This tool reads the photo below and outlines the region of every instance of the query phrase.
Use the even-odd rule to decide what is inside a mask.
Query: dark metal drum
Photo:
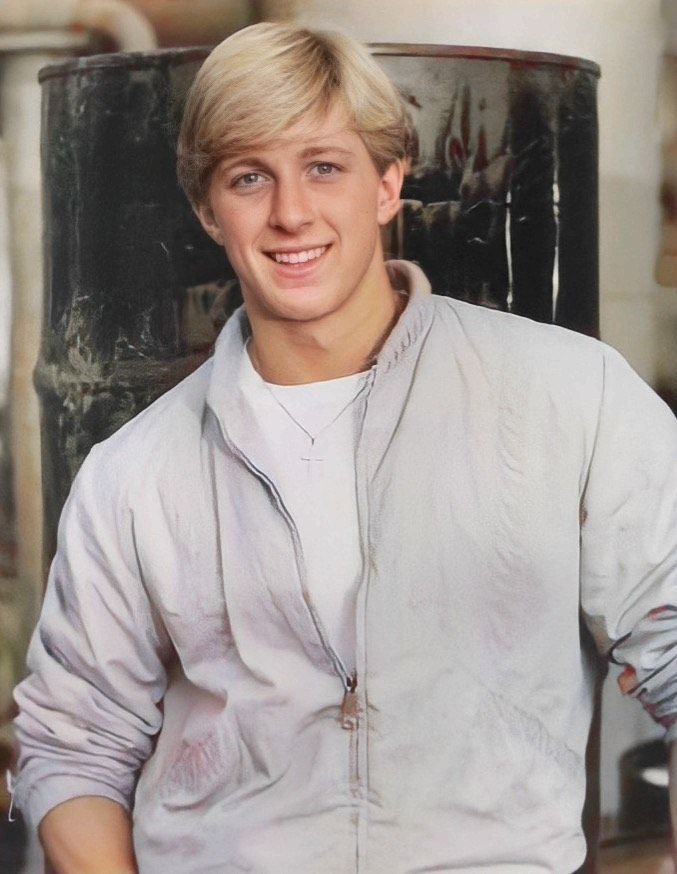
[[[418,261],[430,277],[435,292],[565,326],[591,335],[598,335],[598,165],[596,92],[600,69],[595,63],[576,58],[505,50],[460,47],[383,44],[371,47],[377,58],[401,90],[416,132],[417,147],[403,193],[404,205],[391,247],[399,256]]]
[[[43,89],[43,163],[45,242],[45,303],[42,347],[34,379],[41,402],[46,562],[54,554],[56,525],[73,477],[92,445],[105,438],[195,368],[207,357],[214,332],[207,313],[215,291],[234,276],[223,254],[203,233],[175,179],[175,140],[185,94],[208,50],[191,49],[144,53],[94,56],[44,68],[40,77]]]
[[[92,445],[106,437],[206,359],[215,335],[214,303],[222,321],[240,301],[234,275],[221,250],[204,235],[175,179],[175,139],[186,91],[208,50],[201,48],[137,54],[99,55],[43,69],[43,154],[46,288],[43,341],[35,378],[42,409],[46,561],[53,555],[58,517],[76,471]],[[595,334],[598,326],[596,65],[576,59],[489,49],[379,45],[371,49],[402,91],[415,128],[416,152],[404,191],[404,208],[390,234],[390,254],[418,261],[431,278],[434,291]]]
[[[643,839],[670,834],[670,809],[668,785],[669,763],[668,745],[662,740],[643,742],[630,748],[621,756],[619,764],[620,776],[621,800],[618,818],[618,827],[620,834],[626,838]]]

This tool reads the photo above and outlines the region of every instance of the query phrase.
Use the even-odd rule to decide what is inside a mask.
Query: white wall
[[[11,283],[9,245],[9,221],[7,199],[7,188],[8,184],[6,175],[4,141],[0,137],[0,407],[7,405],[9,401],[11,326]]]
[[[669,54],[665,59],[661,92],[659,106],[663,136],[664,177],[673,192],[677,192],[677,0],[665,0],[664,5],[668,25],[667,32]],[[677,393],[677,288],[664,288],[659,295],[658,358],[658,380],[672,391]],[[675,243],[674,239],[675,227],[673,217],[670,227],[666,228],[665,249],[674,250]],[[666,262],[674,264],[674,255]],[[677,285],[674,277],[671,281]],[[670,272],[674,275],[674,267]]]

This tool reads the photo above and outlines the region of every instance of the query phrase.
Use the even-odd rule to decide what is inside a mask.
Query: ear
[[[193,209],[205,232],[219,245],[224,246],[224,239],[220,228],[216,221],[213,211],[208,201],[204,201],[193,205]]]
[[[380,180],[378,200],[377,215],[379,225],[385,226],[397,213],[401,207],[400,195],[404,177],[404,165],[402,160],[395,160],[386,170]]]

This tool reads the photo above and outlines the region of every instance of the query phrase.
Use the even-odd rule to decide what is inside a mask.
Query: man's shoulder
[[[532,378],[543,384],[559,385],[570,388],[577,381],[584,381],[589,385],[596,375],[602,379],[606,354],[619,355],[600,340],[560,326],[536,321],[526,317],[447,297],[433,295],[437,315],[449,331],[470,347],[475,354],[507,375],[519,376],[524,379]]]
[[[603,343],[597,339],[558,325],[536,321],[527,317],[445,296],[432,294],[437,313],[451,323],[455,323],[463,329],[474,332],[478,340],[484,338],[504,347],[506,343],[512,348],[532,349],[534,344],[541,348],[561,349],[564,353],[590,355],[599,355],[604,347]]]
[[[116,482],[133,481],[139,477],[148,482],[148,477],[169,463],[178,471],[191,456],[198,454],[197,449],[201,436],[206,397],[213,361],[209,359],[122,426],[109,437],[95,446],[98,465],[109,472]]]

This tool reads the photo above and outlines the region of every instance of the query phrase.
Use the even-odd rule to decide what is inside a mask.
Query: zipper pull
[[[341,727],[347,730],[356,730],[358,726],[359,710],[358,700],[356,691],[357,683],[357,675],[355,670],[347,679],[347,686],[344,695],[341,707]]]

